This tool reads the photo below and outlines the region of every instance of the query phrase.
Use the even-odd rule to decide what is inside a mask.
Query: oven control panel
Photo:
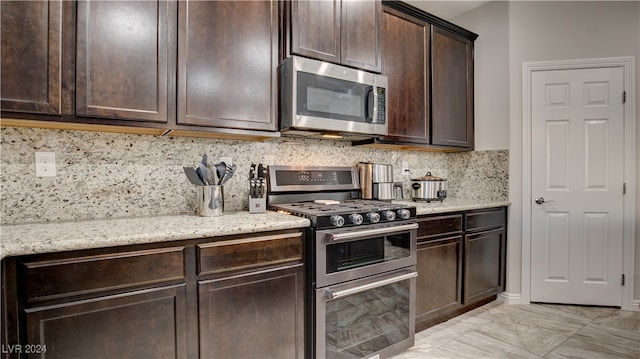
[[[346,227],[366,225],[401,221],[416,218],[416,207],[408,207],[406,208],[390,209],[376,210],[363,213],[342,213],[316,217],[314,226],[319,229],[326,228]]]

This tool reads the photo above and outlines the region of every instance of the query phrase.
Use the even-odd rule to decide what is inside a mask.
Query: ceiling
[[[490,1],[484,1],[476,0],[472,1],[452,0],[447,1],[425,0],[403,0],[407,3],[425,11],[431,14],[446,20],[449,20],[457,16],[483,5]]]

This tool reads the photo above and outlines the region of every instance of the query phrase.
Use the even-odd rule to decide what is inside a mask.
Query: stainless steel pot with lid
[[[432,175],[430,171],[425,176],[416,178],[411,180],[411,188],[412,200],[417,201],[423,201],[430,202],[436,200],[441,202],[447,197],[447,180],[443,178]]]

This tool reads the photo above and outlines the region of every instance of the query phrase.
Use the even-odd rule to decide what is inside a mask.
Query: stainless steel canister
[[[360,177],[360,182],[362,193],[362,198],[367,199],[390,200],[394,199],[393,166],[388,164],[366,163],[361,162],[357,165]]]
[[[199,194],[199,212],[200,216],[222,216],[224,208],[223,193],[223,186],[217,185],[208,185],[206,186],[198,186]]]

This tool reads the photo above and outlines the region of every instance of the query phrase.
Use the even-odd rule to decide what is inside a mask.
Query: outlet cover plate
[[[56,176],[55,152],[35,152],[35,173],[36,177],[52,177]]]

